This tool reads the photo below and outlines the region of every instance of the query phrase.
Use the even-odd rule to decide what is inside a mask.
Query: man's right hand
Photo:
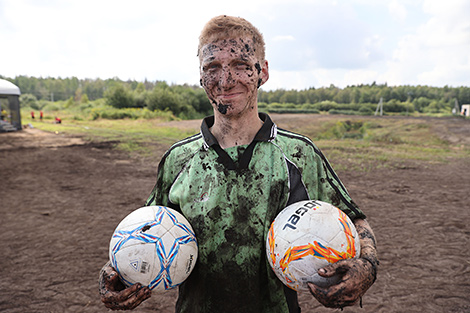
[[[99,289],[101,300],[107,308],[114,310],[132,310],[145,300],[151,296],[151,291],[148,287],[144,287],[140,284],[135,284],[127,288],[125,286],[121,281],[117,272],[111,267],[110,262],[109,262],[101,269],[99,280]]]

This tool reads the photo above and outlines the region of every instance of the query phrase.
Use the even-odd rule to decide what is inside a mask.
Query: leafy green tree
[[[289,91],[285,91],[281,97],[279,98],[279,102],[284,103],[291,103],[298,104],[298,96],[299,92],[295,90],[287,90]]]
[[[447,107],[445,103],[437,101],[438,100],[433,100],[428,106],[423,109],[423,112],[426,113],[447,113],[450,111]]]
[[[75,103],[74,99],[75,98],[71,97],[64,103],[64,108],[68,108],[72,107]]]
[[[134,107],[135,105],[134,99],[131,91],[127,88],[120,84],[116,84],[115,86],[109,89],[105,93],[106,103],[116,108],[127,108]]]
[[[176,115],[180,113],[182,109],[182,105],[181,96],[174,93],[166,86],[158,86],[147,96],[147,108],[152,111],[159,110],[163,111],[168,110],[172,112]]]
[[[470,104],[470,87],[460,87],[459,90],[458,100],[460,104]]]
[[[21,104],[21,106],[28,107],[28,106],[32,108],[37,110],[40,109],[38,105],[38,101],[36,97],[32,94],[22,94],[21,96],[20,94],[19,100]]]
[[[213,109],[209,99],[208,98],[203,88],[199,88],[195,90],[194,89],[194,94],[197,100],[197,102],[196,100],[197,105],[195,108],[197,112],[201,113],[204,115],[208,115],[212,114]]]
[[[352,98],[350,88],[345,88],[347,89],[342,89],[338,91],[336,95],[333,97],[333,101],[337,102],[338,103],[351,103]]]
[[[80,101],[80,103],[88,103],[89,101],[89,99],[86,93],[84,94],[82,94]]]
[[[146,90],[145,85],[141,82],[139,82],[134,90],[135,93],[137,94],[141,94],[145,92]]]
[[[419,112],[423,112],[423,109],[426,108],[430,104],[432,100],[425,97],[414,98],[413,103],[414,109]]]
[[[82,94],[82,88],[80,87],[76,89],[74,98],[75,102],[79,103],[81,102]]]

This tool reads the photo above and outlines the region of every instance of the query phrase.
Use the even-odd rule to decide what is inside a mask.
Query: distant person
[[[31,118],[34,119],[35,119],[35,115],[34,111],[31,111]]]
[[[0,116],[1,120],[5,120],[5,119],[7,116],[7,111],[4,109],[1,110],[1,114]]]
[[[61,119],[59,117],[55,117],[55,123],[57,124],[61,124]]]
[[[44,112],[40,111],[40,121],[44,120],[43,119],[43,113]]]
[[[290,204],[309,199],[324,201],[337,206],[352,219],[360,238],[361,253],[358,258],[342,260],[320,269],[317,273],[324,278],[339,275],[340,281],[326,288],[309,283],[311,294],[326,307],[341,308],[357,303],[376,279],[378,261],[374,234],[362,211],[353,201],[326,158],[309,138],[277,127],[268,115],[257,111],[258,90],[269,78],[268,63],[265,59],[264,37],[251,23],[239,17],[217,16],[206,24],[199,39],[200,82],[212,104],[214,115],[203,119],[200,133],[185,139],[172,146],[164,155],[158,167],[157,182],[145,205],[166,205],[182,213],[193,226],[198,241],[199,253],[195,267],[188,279],[179,286],[176,312],[216,312],[300,313],[297,293],[284,285],[275,275],[267,262],[265,242],[269,226],[280,211]],[[99,284],[101,299],[105,306],[114,310],[132,309],[151,296],[151,289],[138,283],[126,289],[109,262],[102,267]],[[202,194],[206,194],[204,201],[200,201]],[[123,213],[117,212],[115,218]]]

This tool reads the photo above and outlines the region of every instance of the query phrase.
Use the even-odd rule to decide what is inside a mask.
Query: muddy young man
[[[145,205],[166,205],[184,214],[194,228],[199,243],[199,255],[195,268],[189,277],[179,288],[176,312],[300,312],[296,292],[284,286],[269,266],[265,251],[265,240],[271,223],[279,212],[288,205],[302,200],[315,199],[331,203],[343,210],[353,221],[360,235],[361,251],[360,258],[341,261],[319,270],[320,276],[329,277],[339,273],[341,280],[335,285],[325,288],[309,284],[313,296],[326,307],[339,308],[355,304],[375,281],[378,262],[374,235],[363,213],[352,200],[323,154],[307,137],[277,128],[268,115],[258,112],[257,103],[258,90],[269,78],[268,63],[265,59],[264,38],[252,24],[242,18],[219,16],[207,22],[200,36],[198,54],[200,62],[200,82],[212,104],[214,115],[203,119],[200,133],[174,144],[166,153],[159,164],[156,184]],[[111,265],[105,264],[100,275],[100,292],[102,302],[110,309],[132,309],[151,296],[151,290],[138,284],[125,289]]]

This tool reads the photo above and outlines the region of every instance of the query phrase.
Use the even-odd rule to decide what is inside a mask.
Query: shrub
[[[130,90],[122,85],[118,84],[105,92],[105,97],[107,101],[107,104],[113,107],[118,108],[129,108],[134,106],[135,104],[133,96]]]
[[[37,100],[36,96],[27,93],[25,94],[20,95],[19,100],[21,104],[21,106],[28,107],[30,107],[35,110],[40,110],[41,108]]]
[[[352,115],[358,115],[360,114],[356,111],[348,110],[340,110],[332,109],[327,112],[330,114],[335,114]]]
[[[109,106],[102,107],[94,108],[90,110],[90,116],[93,121],[99,118],[106,119],[122,119],[126,118],[133,119],[140,119],[138,118],[146,119],[161,118],[165,120],[174,120],[175,118],[171,111],[164,112],[156,110],[155,111],[151,111],[145,108],[144,109],[136,108],[127,108],[119,109]]]

